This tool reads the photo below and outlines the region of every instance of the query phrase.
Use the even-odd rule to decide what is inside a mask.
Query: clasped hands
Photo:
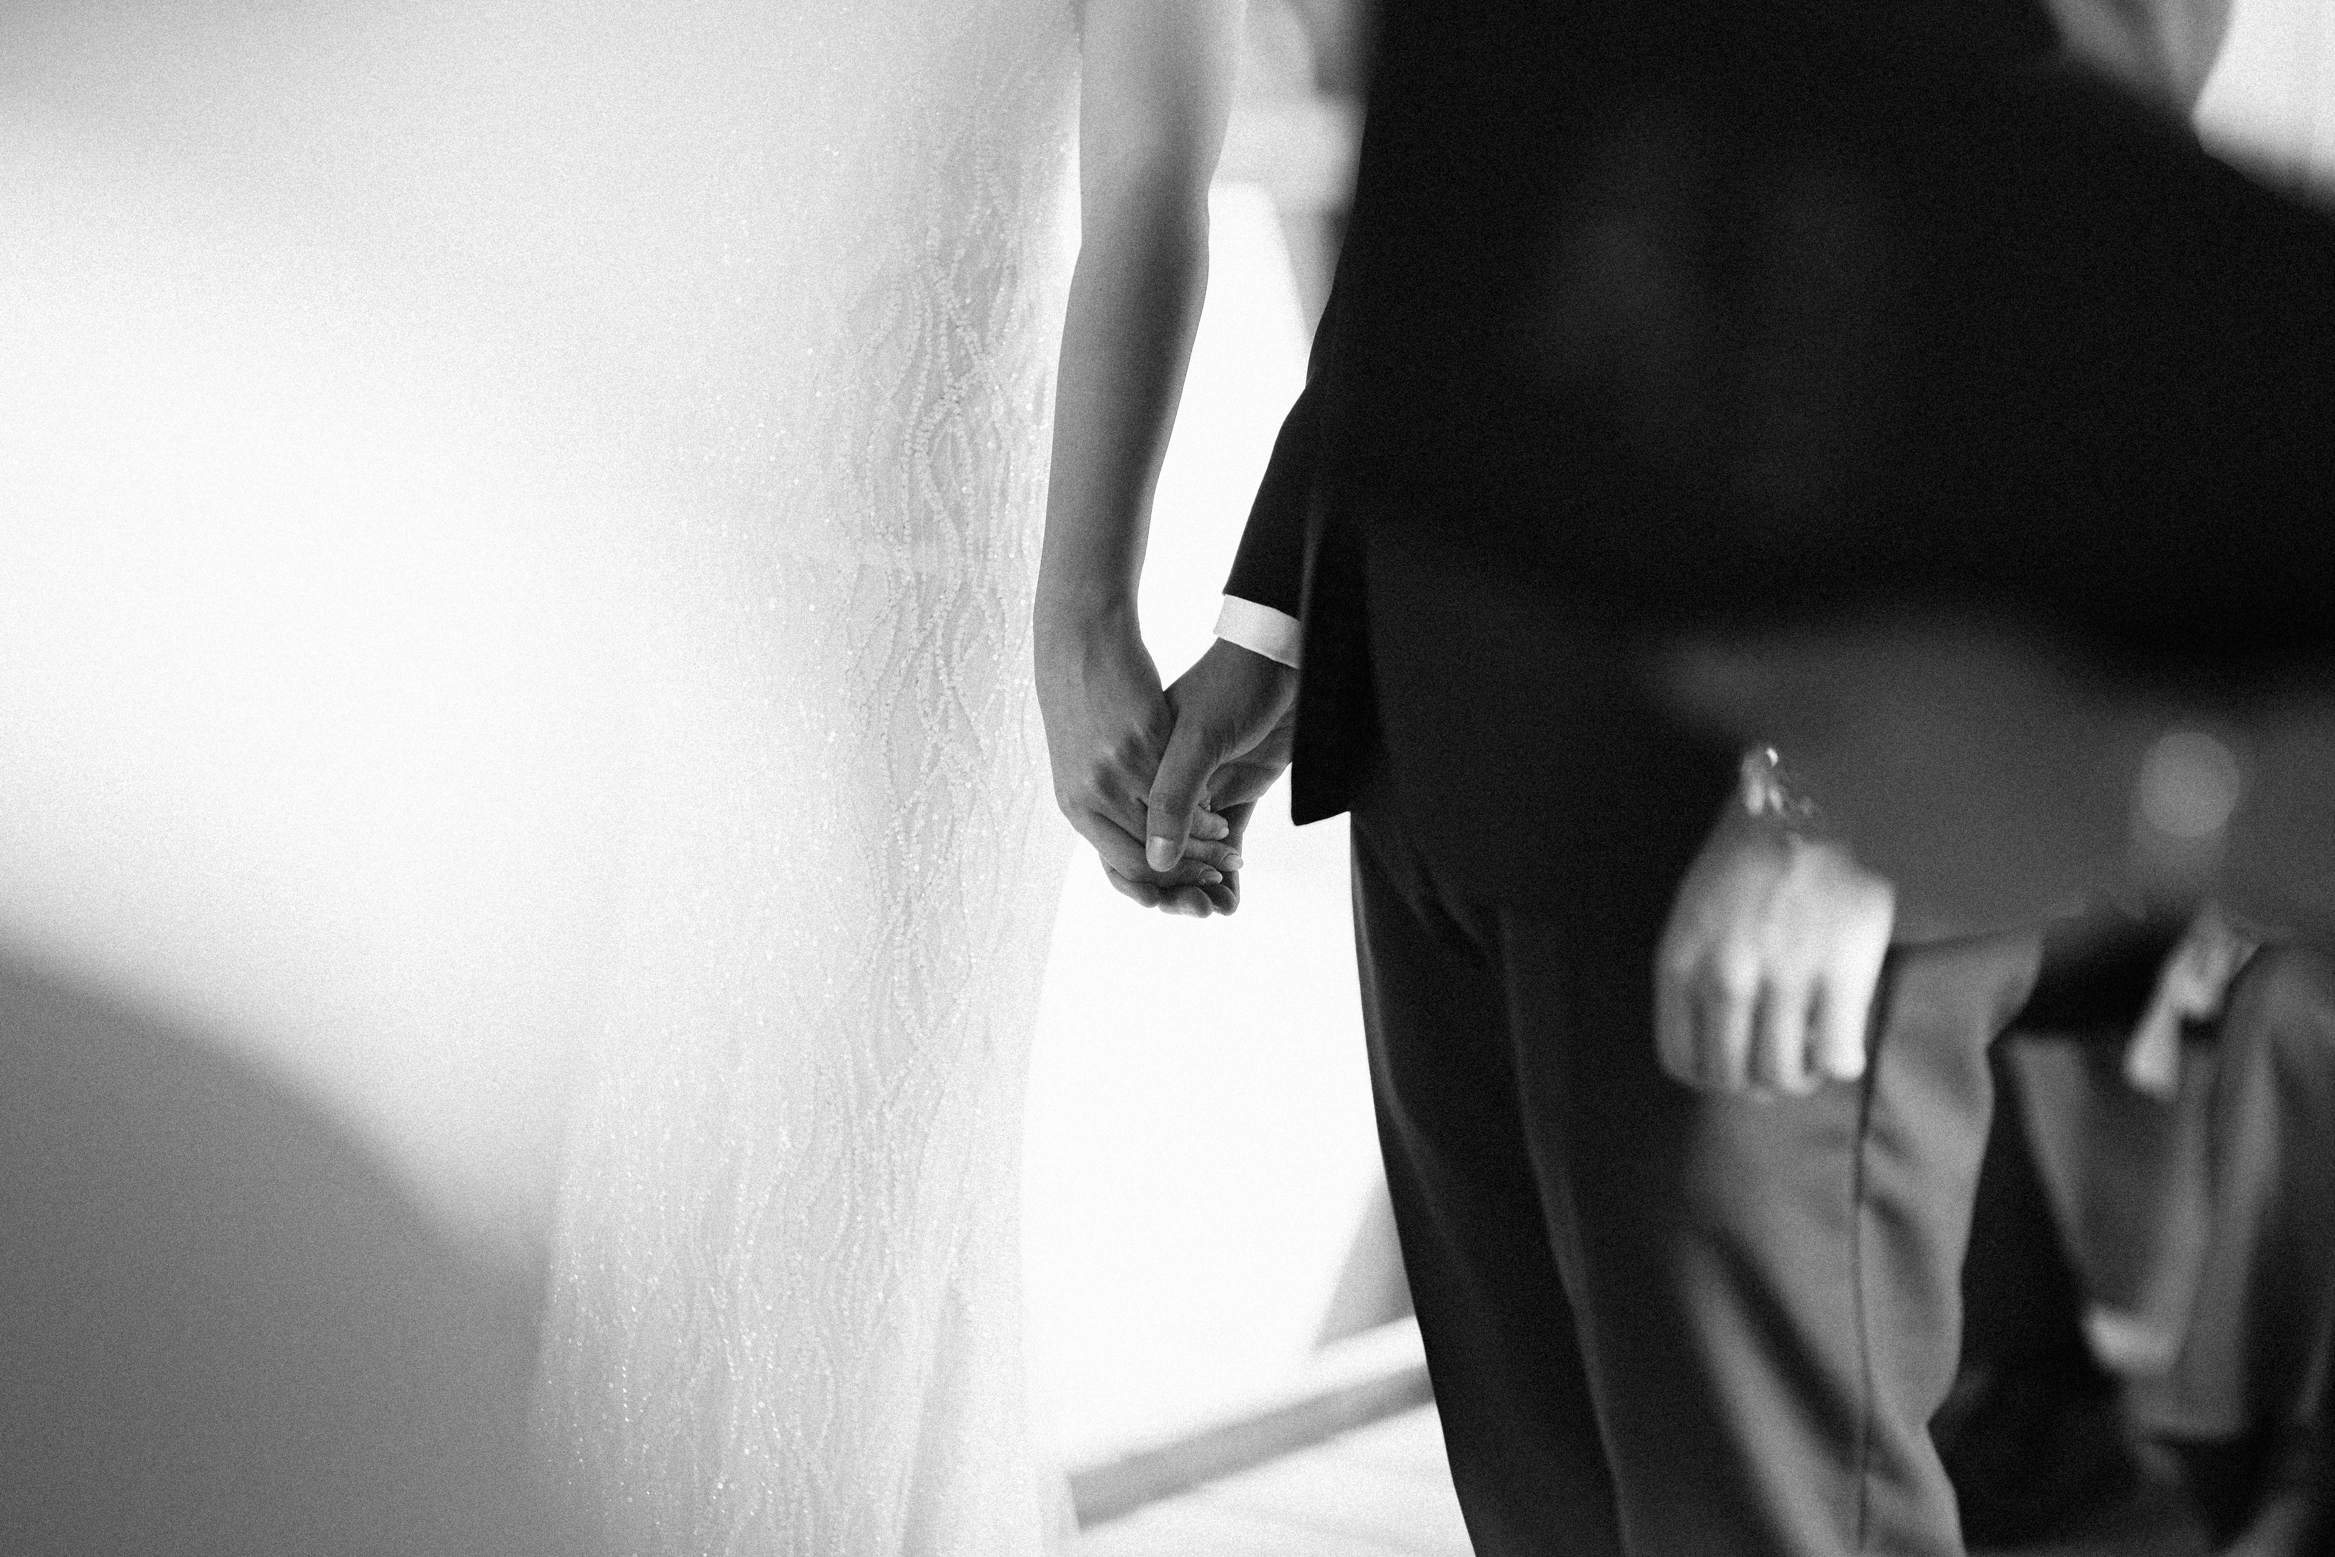
[[[1296,676],[1290,668],[1219,639],[1171,686],[1164,688],[1132,622],[1053,631],[1042,619],[1037,642],[1038,685],[1057,803],[1075,830],[1095,848],[1112,888],[1144,906],[1196,917],[1235,912],[1239,903],[1240,846],[1255,803],[1288,763]]]

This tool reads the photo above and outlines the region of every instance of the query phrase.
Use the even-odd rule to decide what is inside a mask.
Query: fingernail
[[[1224,878],[1221,873],[1214,869],[1204,869],[1200,875],[1200,881],[1207,886],[1221,883]]]
[[[1244,868],[1245,860],[1239,852],[1235,851],[1224,856],[1222,864],[1224,869],[1228,871],[1236,871]]]
[[[1153,837],[1148,841],[1146,859],[1152,870],[1164,872],[1173,868],[1178,861],[1181,851],[1173,840],[1163,837]]]

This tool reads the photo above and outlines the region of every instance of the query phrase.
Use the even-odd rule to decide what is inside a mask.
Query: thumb
[[[1179,718],[1160,760],[1148,796],[1146,863],[1156,872],[1172,870],[1179,861],[1201,800],[1201,789],[1220,761],[1219,743],[1198,718]]]

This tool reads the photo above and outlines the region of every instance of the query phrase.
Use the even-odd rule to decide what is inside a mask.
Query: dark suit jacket
[[[1732,754],[1670,725],[1643,682],[1648,648],[1683,631],[1968,606],[2078,636],[2139,674],[2246,678],[2326,647],[2335,461],[2335,224],[2206,155],[2186,127],[2053,60],[2050,26],[2018,0],[1882,7],[1825,0],[1703,5],[1696,0],[1394,0],[1385,8],[1348,235],[1304,395],[1286,422],[1227,590],[1305,618],[1295,803],[1300,821],[1335,812],[1374,765],[1444,866],[1496,897],[1523,899],[1624,874],[1675,877],[1729,782]]]

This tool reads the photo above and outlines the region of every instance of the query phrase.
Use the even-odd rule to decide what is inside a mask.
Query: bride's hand
[[[1105,876],[1114,889],[1141,905],[1174,914],[1203,918],[1215,913],[1231,913],[1238,908],[1241,837],[1254,805],[1227,805],[1221,813],[1204,809],[1197,813],[1185,846],[1185,857],[1166,874],[1145,869],[1141,878],[1130,879],[1106,864]]]
[[[1036,623],[1036,677],[1057,804],[1076,831],[1096,849],[1112,887],[1144,906],[1200,915],[1229,911],[1236,900],[1224,877],[1239,865],[1232,827],[1220,813],[1204,812],[1196,817],[1182,857],[1171,871],[1154,871],[1145,862],[1147,799],[1173,722],[1159,676],[1130,615],[1117,612],[1093,622],[1067,621],[1041,610]]]

